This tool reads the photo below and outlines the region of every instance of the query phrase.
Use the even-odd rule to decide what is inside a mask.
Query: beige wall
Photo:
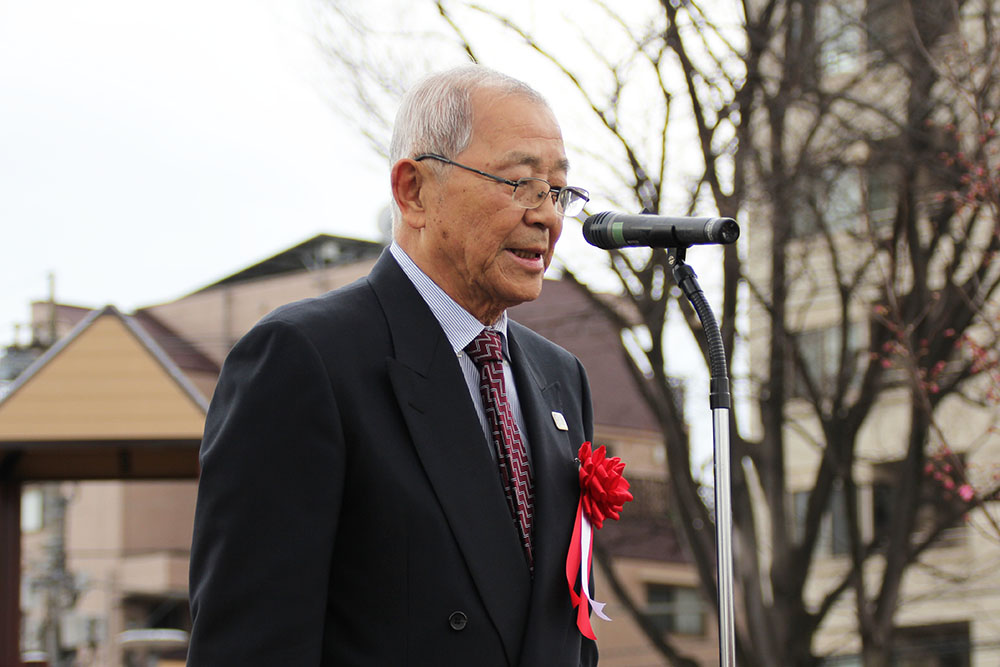
[[[607,622],[593,616],[592,623],[598,641],[601,667],[666,667],[669,663],[652,645],[629,615],[626,608],[612,592],[602,571],[595,566],[595,596],[598,601],[608,603],[604,611],[613,621]],[[698,587],[697,576],[692,567],[686,564],[636,559],[618,559],[613,569],[633,599],[645,602],[645,584],[652,583],[694,588]],[[719,664],[717,620],[706,610],[704,627],[706,631],[704,635],[689,635],[675,634],[669,638],[680,654],[695,660],[705,667]]]
[[[300,299],[318,295],[367,275],[376,260],[372,259],[347,265],[245,281],[231,286],[221,286],[193,294],[173,302],[149,307],[147,310],[217,363],[221,364],[232,345],[262,317],[279,306]]]
[[[594,447],[607,443],[610,455],[620,457],[626,464],[626,477],[630,478],[634,476],[662,478],[666,472],[665,448],[659,433],[635,429],[615,428],[595,424]]]
[[[168,550],[187,553],[190,546],[197,489],[197,481],[131,482],[125,485],[122,492],[123,512],[123,549],[130,554],[153,550]]]

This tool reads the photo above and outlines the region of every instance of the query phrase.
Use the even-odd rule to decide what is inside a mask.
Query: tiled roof
[[[325,234],[320,234],[312,238],[198,290],[198,292],[209,290],[221,286],[299,271],[333,267],[365,259],[377,257],[385,247],[382,243],[347,238]]]
[[[514,319],[570,351],[581,360],[586,370],[591,387],[595,413],[595,423],[658,432],[658,423],[636,388],[625,359],[618,332],[582,291],[567,280],[546,280],[539,299],[511,308],[508,313]]]
[[[188,372],[206,372],[219,373],[220,369],[218,365],[198,350],[189,342],[171,329],[158,318],[145,309],[135,312],[131,318],[142,327],[179,369]]]

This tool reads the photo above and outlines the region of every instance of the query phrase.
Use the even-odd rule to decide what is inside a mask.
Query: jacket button
[[[460,631],[464,629],[468,622],[468,617],[463,611],[454,611],[449,617],[449,624],[452,629],[456,631]]]

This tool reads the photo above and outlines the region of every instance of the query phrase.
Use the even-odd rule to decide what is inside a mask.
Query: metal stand
[[[711,375],[710,384],[710,403],[713,414],[715,513],[716,521],[720,667],[735,667],[734,589],[733,584],[731,481],[730,460],[730,421],[731,399],[725,351],[717,321],[691,268],[684,263],[686,247],[668,249],[668,259],[675,280],[696,311],[702,323],[707,340]]]

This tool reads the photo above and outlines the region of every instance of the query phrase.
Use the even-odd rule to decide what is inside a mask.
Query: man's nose
[[[530,224],[535,224],[542,225],[550,229],[562,223],[562,215],[556,212],[555,208],[554,197],[550,194],[544,198],[544,201],[536,208],[525,210],[525,220]]]

